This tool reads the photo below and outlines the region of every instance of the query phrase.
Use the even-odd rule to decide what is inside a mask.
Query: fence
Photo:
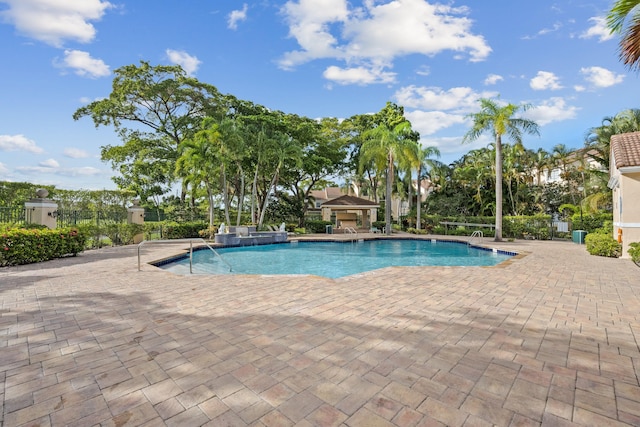
[[[25,224],[25,207],[0,207],[0,223],[17,224]]]
[[[103,211],[81,210],[57,210],[57,227],[65,227],[81,225],[100,225],[126,223],[127,221],[127,213],[126,209],[120,209],[116,210]]]

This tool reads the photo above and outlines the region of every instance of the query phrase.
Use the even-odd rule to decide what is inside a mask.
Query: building
[[[612,136],[610,142],[610,177],[608,185],[613,191],[613,216],[614,226],[613,237],[621,241],[623,246],[622,253],[622,258],[628,258],[629,243],[640,242],[640,131]]]

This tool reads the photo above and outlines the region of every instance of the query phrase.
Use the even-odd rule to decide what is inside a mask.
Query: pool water
[[[391,240],[382,239],[351,242],[299,242],[254,246],[220,248],[216,250],[233,269],[230,273],[228,265],[207,248],[193,252],[193,274],[259,274],[263,275],[292,274],[306,274],[337,278],[391,266],[490,266],[498,264],[510,258],[513,254],[470,246],[465,243],[430,240],[404,239]],[[189,274],[189,256],[160,266],[177,274]]]

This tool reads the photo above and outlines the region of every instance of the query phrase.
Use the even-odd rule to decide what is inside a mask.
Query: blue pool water
[[[233,267],[229,273],[229,267],[207,248],[193,253],[193,273],[206,274],[308,274],[336,278],[355,274],[390,266],[492,266],[510,258],[513,254],[488,250],[470,246],[465,243],[429,240],[405,239],[389,240],[383,239],[354,242],[299,242],[254,246],[221,248],[216,250],[226,262]],[[159,266],[177,274],[189,274],[189,261],[188,257]]]

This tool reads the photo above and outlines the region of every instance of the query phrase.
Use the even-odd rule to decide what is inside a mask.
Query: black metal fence
[[[9,224],[17,224],[21,225],[25,223],[25,207],[0,207],[0,223]]]
[[[57,227],[66,227],[82,225],[95,225],[118,224],[127,222],[127,213],[126,209],[119,209],[117,210],[100,211],[84,210],[60,210],[56,211]]]

